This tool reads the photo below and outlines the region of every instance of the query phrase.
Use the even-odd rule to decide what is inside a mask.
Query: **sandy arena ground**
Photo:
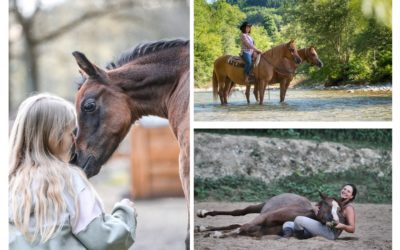
[[[291,238],[287,239],[279,236],[265,236],[257,238],[242,236],[218,239],[207,237],[205,232],[199,233],[194,232],[194,245],[196,250],[225,249],[233,250],[238,249],[283,249],[287,250],[308,249],[318,250],[333,249],[350,249],[355,250],[378,249],[392,249],[392,204],[355,204],[356,216],[356,232],[353,234],[343,232],[336,241],[331,241],[321,237],[316,237],[305,240],[299,240],[295,238]],[[220,216],[201,218],[195,216],[194,225],[215,226],[222,226],[239,223],[240,224],[246,223],[256,216],[256,213],[244,216],[237,217],[229,216]],[[195,204],[194,212],[199,209],[214,210],[231,210],[245,207],[254,203],[239,203],[217,202],[199,202]]]

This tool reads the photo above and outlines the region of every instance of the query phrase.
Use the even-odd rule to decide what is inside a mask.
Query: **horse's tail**
[[[215,70],[213,70],[212,82],[213,88],[213,94],[214,102],[217,98],[218,94],[218,83],[216,75]]]

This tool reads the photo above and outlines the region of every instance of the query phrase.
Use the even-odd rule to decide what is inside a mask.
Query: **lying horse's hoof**
[[[203,232],[207,230],[207,227],[203,226],[197,226],[199,225],[195,226],[195,232]]]
[[[202,218],[206,217],[206,213],[209,211],[203,209],[199,209],[197,212],[197,216],[201,218]]]
[[[218,231],[213,231],[215,232],[210,235],[212,238],[224,238],[225,236],[222,232]]]

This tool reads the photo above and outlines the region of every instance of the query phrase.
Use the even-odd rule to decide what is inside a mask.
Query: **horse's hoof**
[[[198,225],[196,226],[195,227],[195,232],[203,232],[207,230],[208,229],[204,226]]]
[[[223,233],[219,231],[215,231],[212,235],[211,233],[211,237],[216,238],[223,238],[224,236],[224,234]]]
[[[201,218],[202,218],[206,217],[206,213],[209,211],[203,209],[199,209],[197,212],[197,216]]]

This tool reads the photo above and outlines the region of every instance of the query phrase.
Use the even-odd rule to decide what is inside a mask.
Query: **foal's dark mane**
[[[177,40],[164,40],[142,44],[140,44],[134,48],[126,51],[119,55],[115,62],[111,62],[107,64],[106,69],[111,70],[119,67],[128,63],[137,58],[162,50],[175,47],[181,47],[189,45],[189,40],[175,39]]]
[[[111,62],[106,65],[107,70],[115,69],[132,61],[137,58],[157,52],[165,49],[177,47],[183,47],[189,45],[189,40],[177,39],[173,40],[163,40],[141,44],[140,44],[135,47],[120,54],[115,61],[116,62]],[[87,79],[86,77],[82,76],[78,79],[75,79],[78,91],[83,84]]]

